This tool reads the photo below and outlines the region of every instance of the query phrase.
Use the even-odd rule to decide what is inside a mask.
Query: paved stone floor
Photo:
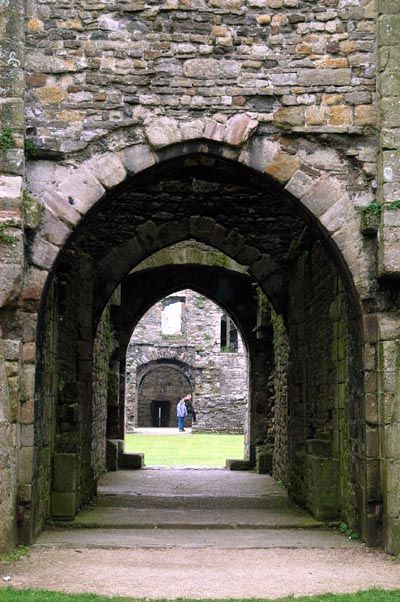
[[[359,541],[351,541],[335,529],[318,522],[288,499],[283,489],[267,475],[212,469],[145,469],[141,471],[121,471],[107,474],[101,479],[96,502],[65,527],[49,529],[43,532],[27,557],[21,561],[7,566],[12,585],[74,592],[89,591],[103,594],[155,598],[191,597],[196,598],[232,597],[269,598],[294,594],[309,594],[333,591],[354,591],[373,587],[400,588],[400,564],[379,551],[369,549]]]

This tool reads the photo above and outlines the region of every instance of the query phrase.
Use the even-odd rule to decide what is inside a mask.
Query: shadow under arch
[[[69,439],[68,425],[73,424],[75,407],[80,407],[80,399],[91,399],[90,377],[93,334],[102,312],[110,297],[132,268],[156,251],[189,238],[206,243],[247,266],[249,274],[266,292],[275,308],[287,317],[292,309],[289,302],[297,296],[289,277],[294,273],[299,281],[299,264],[308,262],[306,255],[319,244],[326,250],[320,265],[333,264],[342,283],[340,290],[348,301],[350,331],[354,336],[352,364],[359,371],[362,364],[360,356],[363,339],[359,298],[351,270],[338,246],[316,216],[287,190],[267,176],[230,158],[223,158],[215,145],[206,155],[195,149],[194,143],[169,150],[162,163],[130,177],[107,193],[82,219],[58,256],[42,299],[41,322],[38,331],[38,371],[42,372],[37,381],[38,445],[43,444],[46,419],[46,401],[60,410],[54,440],[60,454],[76,455],[78,446]],[[73,504],[76,509],[93,495],[93,490],[80,484]],[[61,390],[56,391],[50,377],[57,371],[63,375]],[[363,448],[364,433],[361,427],[352,436],[357,441],[359,451]],[[359,409],[358,419],[362,416],[360,395],[349,398]],[[361,492],[356,493],[360,512],[366,513]],[[41,518],[45,516],[49,502],[41,500]],[[360,476],[357,483],[360,492],[365,485],[365,476]],[[90,422],[90,408],[85,408],[85,421]],[[49,319],[55,327],[51,333],[45,323]],[[313,446],[307,444],[306,454],[312,456]],[[48,385],[50,393],[45,400],[42,396]],[[311,429],[306,440],[316,440]],[[66,342],[61,354],[61,340],[68,335]],[[54,349],[47,359],[43,353],[49,349]],[[51,361],[60,362],[61,368],[52,366]],[[90,464],[82,475],[90,475]],[[146,299],[149,290],[139,292]],[[304,400],[294,398],[298,406]],[[36,464],[38,477],[41,464]]]

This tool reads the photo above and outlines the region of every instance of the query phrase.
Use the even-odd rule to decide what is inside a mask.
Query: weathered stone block
[[[129,469],[133,470],[142,469],[144,465],[144,454],[140,453],[121,453],[118,458],[118,467],[121,469]]]
[[[383,98],[381,102],[382,116],[382,126],[385,128],[393,128],[400,127],[400,97],[392,97],[390,98]]]
[[[250,142],[248,149],[242,153],[239,160],[249,166],[258,171],[263,172],[274,156],[278,151],[280,147],[279,143],[269,140],[264,137],[259,137],[255,136]]]
[[[105,189],[97,179],[84,167],[80,168],[70,173],[66,179],[60,184],[58,192],[83,215],[105,194]]]
[[[184,76],[195,79],[215,79],[219,78],[234,79],[239,75],[241,68],[240,64],[236,61],[223,59],[219,60],[212,58],[207,59],[205,58],[188,59],[184,64]]]
[[[118,155],[111,153],[107,153],[100,156],[94,156],[87,165],[87,168],[91,170],[97,179],[106,189],[111,189],[126,179],[127,172]]]
[[[123,164],[129,173],[136,174],[134,173],[139,173],[155,164],[156,160],[154,155],[146,144],[139,144],[127,148],[120,152],[120,156]]]
[[[76,225],[80,221],[81,217],[80,213],[71,205],[66,198],[58,194],[54,191],[50,191],[43,194],[42,199],[44,206],[49,208],[52,212],[62,220],[67,223],[72,225]]]
[[[196,216],[192,216],[190,220],[190,226],[191,232],[194,237],[199,240],[210,241],[214,229],[217,223],[212,218]]]
[[[53,459],[53,483],[52,488],[54,492],[69,492],[74,491],[77,489],[79,481],[79,454],[75,453],[55,453]]]
[[[301,201],[314,215],[319,216],[326,212],[331,206],[343,196],[343,191],[339,182],[328,176],[323,176],[302,196]]]
[[[12,176],[0,175],[0,208],[8,208],[18,206],[20,206],[22,202],[22,177],[18,176]]]
[[[158,229],[156,225],[153,221],[150,220],[137,227],[137,233],[143,243],[144,247],[148,250],[154,251],[161,247],[161,242],[158,235]]]
[[[183,140],[189,140],[193,139],[202,138],[204,133],[204,127],[205,125],[203,120],[199,119],[191,121],[182,123],[181,122],[180,127],[181,131]]]
[[[289,108],[281,108],[277,110],[274,114],[273,119],[276,124],[281,127],[290,129],[291,127],[304,125],[305,121],[305,112],[304,107],[291,107]]]
[[[265,448],[261,446],[256,448],[256,472],[259,474],[271,474],[273,467],[273,450]]]
[[[280,183],[283,184],[287,182],[299,168],[300,162],[297,156],[291,155],[282,151],[278,151],[274,156],[272,160],[268,165],[264,171],[271,176]]]
[[[328,86],[332,85],[341,86],[346,86],[350,84],[351,78],[351,69],[300,69],[297,71],[298,77],[298,86],[313,86],[324,85]]]
[[[251,469],[251,465],[249,461],[247,460],[227,459],[225,462],[225,466],[228,470],[237,471],[242,471],[242,470],[246,471]]]
[[[72,232],[71,228],[62,221],[53,213],[49,210],[46,210],[42,218],[42,225],[40,229],[40,235],[52,244],[59,247],[63,245]]]
[[[146,133],[150,146],[156,149],[169,145],[177,143],[182,140],[182,135],[177,122],[171,118],[165,117],[161,117],[153,120],[151,124],[146,127]]]
[[[396,14],[392,14],[390,15],[383,15],[379,18],[378,23],[378,32],[380,44],[383,46],[393,46],[400,45],[400,15]]]
[[[307,462],[309,473],[309,506],[315,518],[319,520],[325,520],[337,517],[339,510],[339,500],[337,484],[337,479],[331,477],[338,474],[338,462],[332,458],[326,458],[315,456],[307,456]]]
[[[119,452],[118,447],[118,442],[114,440],[107,440],[106,445],[106,467],[108,471],[118,471],[118,456]]]
[[[205,122],[204,133],[204,138],[216,141],[221,141],[224,139],[225,131],[225,124],[220,123],[214,120],[206,118]]]
[[[20,484],[22,485],[18,485],[17,494],[17,502],[20,503],[26,503],[24,504],[31,502],[32,498],[32,485],[28,484]]]
[[[277,269],[277,265],[275,261],[272,256],[263,254],[255,263],[250,266],[250,272],[257,280],[262,281],[266,279],[269,275]]]
[[[379,263],[380,276],[395,276],[400,274],[400,229],[395,227],[386,227],[380,229]]]
[[[294,196],[299,199],[310,189],[314,181],[309,175],[302,171],[298,169],[293,175],[285,187],[285,189],[289,192]]]
[[[23,446],[20,450],[19,456],[18,479],[19,483],[29,483],[32,481],[33,471],[33,460],[34,448],[31,446]]]
[[[54,518],[68,519],[72,519],[76,515],[78,503],[77,493],[73,491],[68,492],[53,492],[51,499],[51,513]]]
[[[224,135],[224,141],[231,145],[238,146],[248,139],[251,134],[257,127],[258,123],[256,120],[252,119],[245,114],[238,114],[230,118],[227,123]]]
[[[50,271],[57,256],[59,249],[58,247],[45,240],[39,237],[37,241],[35,241],[32,247],[32,255],[31,255],[33,264],[40,268]]]

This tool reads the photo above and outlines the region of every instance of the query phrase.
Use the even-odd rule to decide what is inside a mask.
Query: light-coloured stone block
[[[58,191],[68,202],[82,214],[84,214],[105,194],[105,189],[97,179],[86,168],[82,167],[70,173],[68,177],[60,184]]]
[[[121,161],[129,173],[136,174],[134,173],[139,173],[152,166],[156,163],[155,157],[148,146],[144,144],[139,144],[127,148],[120,152]]]
[[[124,181],[127,175],[126,169],[118,155],[113,153],[107,153],[100,156],[94,156],[87,165],[87,168],[92,171],[96,178],[106,189],[110,189]]]
[[[21,204],[22,194],[22,177],[18,176],[12,176],[0,175],[0,207],[2,208],[18,206]]]
[[[149,143],[152,148],[157,149],[180,142],[182,139],[182,134],[178,124],[175,120],[167,117],[161,117],[153,120],[146,128],[146,133]]]
[[[341,184],[336,180],[328,176],[321,176],[303,196],[301,201],[312,213],[318,217],[324,213],[343,196],[343,190]]]
[[[258,121],[252,119],[245,114],[238,114],[230,118],[227,123],[224,135],[224,141],[228,144],[235,146],[238,146],[244,143],[256,129],[258,125]]]
[[[33,264],[38,267],[50,271],[59,251],[58,247],[45,240],[45,239],[39,238],[36,242],[36,239],[32,247],[32,255],[31,255]]]

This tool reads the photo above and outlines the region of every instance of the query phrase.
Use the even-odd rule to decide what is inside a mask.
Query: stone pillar
[[[3,343],[0,335],[0,472],[1,476],[0,483],[0,552],[4,552],[13,548],[16,543],[16,425],[11,413]]]
[[[24,0],[3,0],[0,4],[0,30],[2,34],[0,50],[0,76],[2,93],[0,101],[0,286],[0,322],[3,328],[0,337],[0,551],[12,548],[16,542],[17,451],[17,418],[21,387],[20,364],[21,347],[18,321],[15,317],[16,307],[22,284],[24,259],[23,234],[23,212],[24,136]],[[18,469],[23,472],[27,466],[22,460]]]
[[[271,317],[271,307],[262,291],[258,288],[258,304],[256,334],[256,340],[250,354],[249,403],[250,409],[247,414],[250,424],[246,425],[245,431],[246,435],[245,444],[246,459],[253,465],[256,459],[256,446],[261,444],[272,449],[274,444],[273,429],[273,417],[274,391],[270,387],[274,366],[274,355],[273,332]]]
[[[400,390],[400,318],[382,314],[379,318],[380,341],[378,350],[379,356],[379,416],[381,436],[380,441],[381,474],[383,501],[383,538],[386,550],[390,553],[396,554],[400,553],[400,521],[399,517],[400,497]]]
[[[400,276],[400,117],[400,75],[398,67],[400,60],[400,18],[398,0],[379,0],[378,33],[378,74],[378,89],[380,94],[381,114],[381,128],[378,201],[383,204],[383,216],[379,236],[380,258],[379,268],[381,276]]]
[[[378,60],[379,76],[378,83],[381,107],[381,133],[378,200],[383,204],[381,224],[379,235],[379,271],[381,277],[390,278],[393,286],[394,280],[400,278],[400,83],[399,63],[400,59],[400,14],[397,0],[379,0],[378,31]],[[379,332],[378,354],[379,358],[378,383],[378,409],[380,434],[381,480],[383,500],[383,538],[387,552],[399,554],[400,550],[400,522],[398,515],[400,500],[400,487],[399,482],[400,462],[400,320],[394,314],[378,314]]]

